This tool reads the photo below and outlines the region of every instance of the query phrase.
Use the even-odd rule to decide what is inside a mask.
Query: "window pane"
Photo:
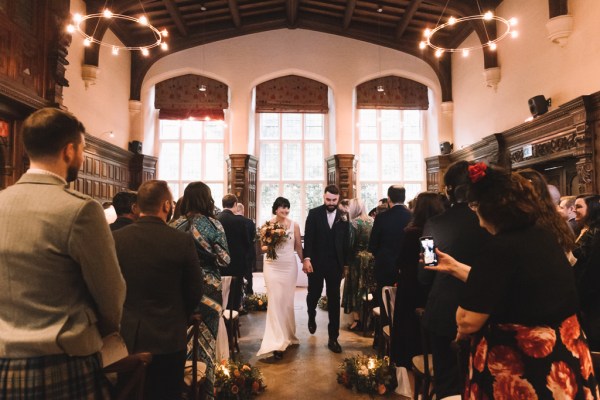
[[[177,182],[168,181],[167,183],[171,191],[173,197],[176,201],[181,197],[179,189],[179,183]]]
[[[260,139],[279,139],[279,114],[271,113],[260,113]]]
[[[198,121],[182,121],[182,139],[193,139],[198,140],[202,138],[202,123]]]
[[[182,169],[181,174],[181,180],[188,180],[192,181],[197,180],[201,180],[201,174],[202,148],[201,143],[184,143],[183,146]]]
[[[162,143],[161,146],[159,156],[159,172],[160,179],[165,180],[179,180],[179,143]]]
[[[315,183],[311,184],[306,184],[306,197],[307,201],[306,208],[306,216],[309,210],[318,206],[322,205],[324,201],[323,196],[324,185],[320,183]],[[304,226],[303,222],[301,225]]]
[[[260,196],[259,213],[257,217],[257,227],[263,225],[265,221],[269,220],[272,216],[272,206],[275,200],[279,195],[279,184],[262,184],[260,187]]]
[[[378,157],[377,144],[371,143],[366,144],[360,144],[360,155],[359,164],[360,178],[367,180],[374,180],[378,179],[378,170],[377,166]]]
[[[280,159],[280,151],[278,143],[262,143],[260,146],[260,158],[259,162],[260,178],[263,179],[279,179]]]
[[[224,121],[205,121],[204,124],[204,133],[205,139],[214,140],[220,140],[224,139]]]
[[[421,112],[417,110],[404,110],[403,113],[404,140],[422,140],[421,122]]]
[[[388,139],[399,140],[401,137],[400,114],[400,110],[381,110],[381,139],[384,140]]]
[[[381,146],[382,150],[382,154],[381,167],[382,170],[381,179],[391,180],[395,180],[400,181],[401,177],[400,170],[400,145],[395,143],[383,143]]]
[[[368,212],[373,208],[377,206],[379,197],[378,190],[378,184],[374,183],[366,183],[360,185],[360,193],[361,193],[360,197],[363,201]]]
[[[411,200],[415,198],[422,190],[422,185],[419,183],[409,183],[404,185],[404,186],[406,190],[406,200],[405,204],[406,204]]]
[[[224,156],[223,143],[209,143],[211,142],[205,144],[206,150],[205,156],[206,162],[205,168],[204,179],[211,180],[216,180],[223,179],[224,173]]]
[[[211,190],[211,194],[214,201],[216,207],[217,207],[222,210],[222,199],[224,195],[224,186],[222,183],[206,182],[207,186],[209,186]]]
[[[423,176],[422,168],[423,162],[422,153],[422,149],[420,144],[404,144],[404,180],[421,180]]]
[[[324,179],[324,166],[323,143],[305,143],[305,180],[320,180]]]
[[[159,139],[166,140],[179,139],[179,133],[180,125],[179,121],[161,120],[160,123],[160,130]]]
[[[290,113],[283,113],[282,116],[282,139],[301,139],[302,133],[302,114]]]
[[[305,128],[304,139],[313,139],[324,140],[324,114],[304,114],[305,120]]]
[[[368,140],[377,139],[377,117],[376,110],[359,110],[359,140]]]
[[[283,191],[283,196],[290,201],[290,213],[289,217],[295,221],[300,221],[301,217],[301,208],[302,204],[301,199],[301,184],[284,184]]]
[[[282,179],[287,180],[300,180],[302,171],[299,167],[301,164],[301,148],[300,143],[283,143],[282,166]]]

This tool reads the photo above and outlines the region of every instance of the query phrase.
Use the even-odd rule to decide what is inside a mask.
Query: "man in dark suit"
[[[148,368],[145,383],[145,399],[171,399],[180,398],[186,353],[187,337],[187,325],[190,315],[198,305],[202,295],[202,272],[192,235],[170,228],[166,223],[172,207],[172,196],[165,181],[147,181],[140,186],[138,193],[138,204],[141,213],[137,222],[113,232],[118,258],[127,287],[121,330],[129,352],[151,352],[154,358]]]
[[[249,236],[252,240],[252,244],[248,250],[248,252],[246,256],[247,268],[244,276],[247,282],[245,289],[245,293],[248,295],[253,294],[253,273],[255,268],[256,262],[256,248],[255,244],[256,240],[256,227],[255,223],[252,219],[245,217],[245,212],[243,204],[238,202],[236,212],[236,214],[242,216],[244,219]]]
[[[248,268],[247,261],[247,257],[249,250],[253,244],[253,238],[250,234],[243,216],[236,215],[238,198],[233,194],[226,194],[222,200],[223,210],[218,214],[217,218],[223,227],[226,236],[230,259],[229,265],[221,271],[223,276],[232,276],[237,277],[237,284],[232,286],[230,298],[232,302],[228,302],[227,309],[239,310],[241,304],[242,290],[242,280]]]
[[[435,379],[434,388],[437,399],[461,393],[456,353],[450,346],[457,333],[456,316],[459,300],[459,293],[464,287],[464,283],[449,274],[428,271],[419,267],[419,282],[432,286],[427,301],[424,318],[424,323],[430,336]],[[469,162],[461,161],[451,164],[444,176],[445,190],[451,204],[450,208],[443,213],[430,219],[424,228],[423,236],[433,236],[436,247],[463,263],[473,265],[480,249],[490,237],[489,233],[479,226],[479,221],[475,213],[468,207],[466,193],[469,180],[468,170]]]
[[[308,328],[312,335],[316,330],[316,307],[322,292],[324,280],[329,305],[328,309],[329,319],[328,331],[329,337],[328,348],[335,353],[341,353],[342,349],[338,342],[340,319],[340,285],[344,267],[348,265],[349,226],[347,221],[342,220],[341,213],[337,208],[340,196],[338,188],[334,185],[330,185],[325,188],[323,205],[310,210],[306,222],[304,236],[304,252],[303,271],[308,274],[308,292],[307,296],[308,316]]]
[[[137,220],[139,213],[136,202],[137,202],[137,193],[123,191],[118,193],[113,197],[112,204],[116,212],[117,218],[110,226],[111,231],[117,230],[133,223]]]
[[[397,185],[393,185],[388,188],[388,202],[389,209],[385,212],[376,215],[369,242],[368,250],[375,256],[374,273],[377,285],[376,293],[374,295],[377,304],[382,307],[382,288],[385,286],[392,286],[398,281],[398,257],[401,249],[400,245],[404,236],[404,229],[411,220],[411,213],[404,204],[405,198],[405,188]]]

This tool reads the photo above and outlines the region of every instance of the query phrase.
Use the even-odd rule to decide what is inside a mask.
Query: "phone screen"
[[[422,237],[420,238],[423,254],[424,264],[427,266],[436,266],[438,263],[437,256],[435,252],[435,246],[433,237],[426,236],[428,237]]]

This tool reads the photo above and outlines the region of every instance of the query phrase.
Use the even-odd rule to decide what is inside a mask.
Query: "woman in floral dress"
[[[587,341],[577,316],[578,302],[574,279],[569,262],[554,233],[537,223],[541,209],[538,198],[530,182],[519,175],[478,163],[469,167],[471,182],[468,198],[470,207],[477,213],[481,225],[494,236],[483,249],[481,258],[470,267],[437,250],[439,266],[426,268],[449,273],[467,283],[456,315],[459,339],[471,339],[471,350],[464,399],[600,399]]]
[[[214,398],[214,371],[217,364],[216,355],[216,341],[219,323],[222,315],[222,307],[221,276],[218,268],[226,267],[230,260],[225,233],[219,221],[214,218],[214,202],[212,198],[210,188],[202,182],[192,182],[185,189],[181,205],[181,211],[182,217],[172,224],[177,229],[190,232],[194,237],[199,257],[203,268],[204,276],[203,295],[197,310],[202,316],[198,344],[199,351],[198,358],[207,365],[206,372],[206,380],[203,386],[204,398],[209,399]],[[191,344],[188,344],[188,359],[192,359]]]
[[[351,246],[350,247],[351,255],[348,269],[345,273],[345,280],[342,301],[342,306],[346,314],[352,313],[353,321],[349,328],[350,330],[355,331],[362,329],[360,315],[364,302],[368,295],[370,289],[374,290],[375,282],[373,275],[374,258],[372,254],[367,251],[370,234],[373,226],[373,219],[366,214],[366,210],[363,201],[357,198],[349,200],[348,213],[351,222],[350,227]]]

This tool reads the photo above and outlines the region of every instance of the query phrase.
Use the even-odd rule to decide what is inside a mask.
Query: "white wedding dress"
[[[264,279],[267,287],[268,303],[265,330],[261,346],[256,356],[276,351],[283,351],[290,345],[299,343],[296,334],[296,328],[294,310],[294,300],[297,275],[297,257],[294,251],[294,224],[292,220],[287,231],[288,239],[276,249],[277,259],[272,261],[264,256],[263,271]]]

